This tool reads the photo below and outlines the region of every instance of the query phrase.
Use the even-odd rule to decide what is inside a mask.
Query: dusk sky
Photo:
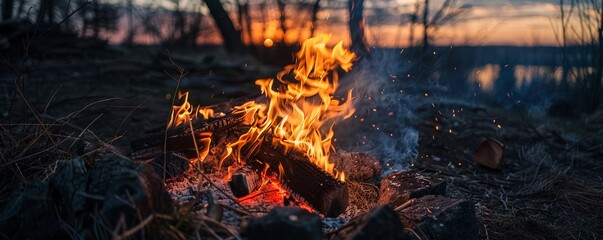
[[[555,35],[555,31],[559,26],[559,1],[547,0],[457,0],[455,6],[465,10],[453,23],[439,27],[434,35],[434,42],[438,45],[517,45],[521,46],[544,45],[558,45]],[[408,14],[414,11],[416,0],[366,0],[364,13],[367,27],[366,37],[369,44],[375,46],[396,47],[405,47],[409,45],[409,33]],[[333,35],[333,39],[342,40],[347,44],[349,40],[347,26],[348,17],[345,0],[322,1],[321,9],[318,13],[317,33],[328,33]],[[254,19],[266,19],[267,23],[256,22],[252,24],[254,43],[261,43],[267,38],[278,40],[283,38],[280,29],[279,17],[274,1],[268,1],[269,5],[268,12],[263,14],[255,7],[264,0],[249,0],[252,6],[251,13]],[[286,41],[295,42],[307,37],[310,16],[309,12],[301,12],[294,6],[287,8],[289,30]],[[200,9],[207,17],[209,13],[201,1],[189,0],[180,0],[180,7],[191,10]],[[134,0],[136,5],[168,8],[173,8],[173,1]],[[236,20],[236,8],[233,1],[222,1],[227,9],[232,13],[233,20]],[[432,14],[436,12],[442,4],[443,0],[431,0],[431,10]],[[202,42],[217,43],[221,41],[219,36],[205,36]],[[418,25],[415,29],[415,44],[420,42],[422,29]],[[117,3],[122,3],[126,0],[112,0]],[[118,39],[119,35],[113,38]]]

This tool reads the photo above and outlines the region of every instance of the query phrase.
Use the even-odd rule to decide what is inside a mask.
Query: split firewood
[[[382,169],[380,164],[378,160],[374,157],[370,155],[364,153],[348,152],[341,151],[336,153],[331,154],[329,160],[335,164],[335,169],[336,169],[345,173],[345,177],[350,180],[365,181],[376,177],[381,175]]]

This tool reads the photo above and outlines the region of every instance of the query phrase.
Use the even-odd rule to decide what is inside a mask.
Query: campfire
[[[188,100],[189,92],[180,93],[178,97],[182,104],[174,106],[172,112],[166,135],[166,150],[183,153],[194,164],[212,162],[207,157],[213,145],[223,148],[216,166],[217,170],[222,170],[224,162],[231,158],[242,167],[231,175],[230,186],[234,195],[240,198],[262,188],[269,180],[270,176],[278,180],[278,184],[287,190],[298,199],[322,214],[334,217],[342,213],[348,205],[348,195],[344,172],[337,170],[329,157],[334,148],[332,144],[333,134],[333,125],[348,118],[354,113],[352,89],[348,90],[345,98],[335,99],[335,94],[338,88],[338,70],[349,71],[356,54],[343,48],[342,41],[330,49],[327,45],[330,36],[322,35],[303,42],[295,64],[288,66],[273,79],[260,79],[255,82],[265,98],[249,101],[222,112],[210,108],[194,107]],[[133,144],[135,158],[140,159],[150,156],[150,145],[161,151],[158,145],[143,140]],[[241,134],[232,141],[224,141],[225,135],[236,128]]]
[[[376,229],[374,224],[385,225],[397,239],[409,238],[408,232],[401,232],[404,224],[415,224],[415,228],[425,226],[427,232],[432,223],[418,225],[412,221],[425,222],[431,217],[446,216],[442,224],[465,224],[469,226],[460,236],[474,236],[476,227],[473,208],[468,202],[434,195],[443,195],[446,191],[445,181],[427,178],[414,172],[396,171],[385,176],[378,187],[369,181],[379,181],[382,171],[380,161],[367,154],[341,151],[334,147],[334,126],[345,121],[355,114],[353,89],[338,92],[340,71],[349,72],[357,55],[343,47],[341,42],[332,47],[328,47],[329,35],[321,35],[304,41],[296,55],[296,64],[287,66],[273,78],[254,81],[263,95],[258,97],[235,100],[225,104],[208,107],[194,106],[189,102],[189,92],[179,93],[177,99],[182,102],[173,106],[170,119],[165,131],[132,142],[133,158],[139,161],[149,161],[168,183],[172,198],[181,199],[196,198],[194,192],[212,192],[212,188],[220,190],[224,206],[240,208],[236,211],[265,213],[271,211],[266,222],[259,220],[248,222],[247,234],[267,237],[263,226],[272,222],[292,222],[291,217],[301,218],[311,211],[322,216],[323,228],[328,230],[331,238],[359,237]],[[410,217],[406,222],[396,220],[400,211],[409,211]],[[308,211],[302,212],[279,209],[278,206],[294,206]],[[428,236],[446,236],[449,232],[437,230]],[[208,206],[207,215],[214,215],[212,208]],[[236,220],[232,225],[240,225]]]

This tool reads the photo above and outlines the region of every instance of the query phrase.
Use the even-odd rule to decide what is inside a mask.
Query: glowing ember
[[[236,149],[239,154],[243,146],[254,148],[263,141],[265,133],[270,133],[272,137],[272,144],[276,146],[284,146],[286,151],[293,149],[306,154],[314,164],[343,181],[345,178],[343,173],[338,173],[334,168],[334,164],[329,162],[329,158],[333,134],[332,127],[336,121],[348,118],[353,114],[355,110],[352,105],[352,90],[348,91],[347,98],[342,102],[333,98],[338,86],[338,67],[347,72],[352,66],[352,61],[355,57],[354,53],[344,49],[340,41],[332,50],[325,45],[330,37],[325,34],[303,41],[301,50],[297,54],[297,63],[286,67],[277,76],[276,83],[274,79],[262,79],[256,81],[256,85],[260,86],[262,92],[269,100],[268,104],[249,102],[235,108],[234,114],[243,114],[245,124],[251,126],[248,132],[242,135],[239,140],[228,145],[228,154],[232,153],[232,149]]]

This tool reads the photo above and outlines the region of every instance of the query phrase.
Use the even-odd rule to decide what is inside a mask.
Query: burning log
[[[184,124],[167,130],[167,139],[165,138],[166,132],[164,131],[150,135],[144,138],[133,141],[131,145],[133,152],[131,157],[135,160],[145,160],[150,159],[158,155],[162,155],[164,151],[179,152],[188,158],[196,158],[195,142],[191,140],[194,133],[197,139],[207,136],[206,133],[218,134],[231,132],[243,126],[242,121],[239,116],[233,115],[215,118],[207,120],[201,118],[192,122],[193,132],[188,124]]]
[[[284,147],[273,147],[269,141],[264,141],[259,148],[254,157],[260,161],[269,165],[268,171],[279,176],[280,182],[286,188],[297,198],[312,206],[316,210],[328,217],[335,217],[342,213],[348,207],[348,193],[347,184],[335,178],[325,171],[310,162],[308,158],[302,154],[294,151],[285,152]]]

